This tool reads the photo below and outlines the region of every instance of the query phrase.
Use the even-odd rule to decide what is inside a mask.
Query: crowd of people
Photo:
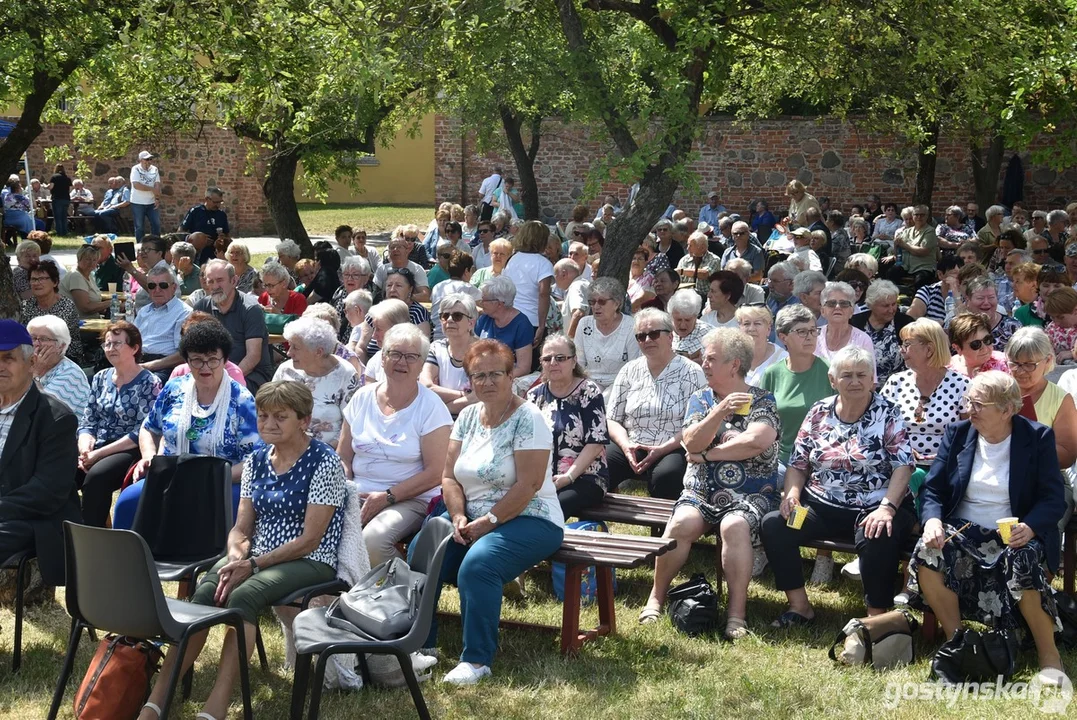
[[[371,565],[392,559],[432,512],[445,515],[455,529],[440,580],[460,587],[464,650],[446,682],[471,685],[492,673],[503,588],[560,547],[564,523],[630,480],[674,504],[665,532],[678,546],[659,558],[640,623],[656,622],[693,542],[706,532],[719,532],[729,600],[724,636],[734,641],[749,633],[748,589],[768,566],[789,604],[771,624],[778,629],[815,622],[807,587],[834,582],[834,559],[821,550],[806,581],[799,547],[826,538],[856,545],[857,559],[841,571],[863,582],[865,613],[875,616],[899,604],[931,606],[949,635],[965,618],[1031,630],[1041,669],[1062,669],[1053,634],[1060,622],[1048,578],[1059,570],[1061,533],[1074,509],[1071,467],[1077,459],[1077,373],[1051,374],[1077,354],[1077,206],[1030,214],[1023,207],[950,207],[937,224],[922,205],[903,209],[874,197],[844,213],[792,181],[785,211],[756,200],[743,215],[727,211],[713,193],[695,219],[676,207],[660,218],[633,258],[628,284],[600,274],[605,233],[622,212],[613,196],[593,215],[581,205],[564,226],[518,219],[506,179],[496,173],[485,180],[475,205],[442,204],[428,227],[397,226],[383,254],[367,244],[367,232],[343,225],[308,258],[288,239],[259,270],[246,246],[207,232],[214,190],[185,238],[142,235],[136,258],[116,258],[110,237],[97,235],[62,278],[45,232],[18,245],[14,285],[22,300],[22,322],[0,321],[0,467],[26,468],[2,502],[18,496],[27,516],[0,520],[0,556],[34,543],[53,583],[63,563],[58,524],[65,518],[129,528],[153,456],[189,453],[218,456],[231,462],[237,517],[226,556],[199,585],[194,601],[239,606],[250,624],[274,598],[333,575],[348,482],[360,492],[363,535]],[[137,310],[132,321],[112,317],[99,338],[83,344],[78,320],[109,312],[97,293],[122,282]],[[206,714],[225,716],[239,649],[230,634]],[[140,717],[154,718],[162,698],[155,690]],[[165,663],[193,663],[202,643]],[[996,520],[1017,517],[1003,543]],[[898,573],[901,556],[912,550],[907,577]],[[129,472],[136,481],[111,501]]]

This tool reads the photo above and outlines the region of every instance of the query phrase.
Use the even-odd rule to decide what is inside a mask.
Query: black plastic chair
[[[357,654],[365,686],[369,684],[370,678],[364,654],[390,654],[398,659],[419,717],[428,720],[430,716],[409,656],[424,646],[433,620],[441,568],[448,543],[452,541],[453,527],[447,519],[434,516],[418,534],[410,565],[413,570],[427,574],[427,580],[421,595],[418,612],[411,628],[403,637],[393,640],[364,640],[349,632],[330,627],[325,620],[326,608],[314,608],[300,614],[294,624],[297,655],[290,714],[291,720],[302,720],[313,655],[319,656],[314,675],[308,719],[314,720],[318,718],[326,664],[331,655],[346,653]]]
[[[0,568],[5,569],[15,569],[16,575],[15,622],[14,631],[12,665],[12,673],[17,673],[21,667],[22,633],[25,610],[25,593],[28,580],[29,561],[37,556],[34,550],[27,550],[15,554],[8,558]]]
[[[144,539],[133,531],[106,529],[79,525],[68,521],[64,523],[66,552],[66,606],[73,620],[68,649],[52,700],[48,718],[54,720],[58,713],[72,669],[83,630],[93,628],[134,638],[177,645],[179,657],[183,657],[193,634],[217,625],[225,624],[235,628],[240,649],[245,646],[244,620],[238,610],[203,606],[169,598],[164,595],[149,548]],[[240,678],[245,720],[253,720],[248,662],[240,652]],[[167,720],[182,664],[177,661],[168,677],[166,699],[162,707],[161,720]]]

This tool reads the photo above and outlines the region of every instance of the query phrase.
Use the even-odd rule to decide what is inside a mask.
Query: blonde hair
[[[250,264],[251,260],[251,254],[249,249],[246,244],[234,241],[229,245],[228,250],[230,251],[234,249],[240,253],[245,264]]]
[[[939,369],[946,368],[949,364],[951,359],[948,338],[940,325],[935,321],[925,318],[921,318],[903,327],[900,334],[901,341],[917,340],[932,348],[933,352],[929,364],[932,368]]]
[[[774,318],[772,314],[768,308],[764,306],[743,306],[736,309],[734,316],[738,323],[742,320],[765,320],[768,327],[773,326]]]

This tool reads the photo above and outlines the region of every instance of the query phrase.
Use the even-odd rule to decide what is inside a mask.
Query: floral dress
[[[293,381],[305,385],[313,395],[314,403],[309,430],[311,436],[333,447],[337,445],[344,420],[343,412],[353,395],[362,385],[362,377],[353,366],[342,360],[337,362],[337,367],[324,376],[315,377],[295,367],[293,360],[288,360],[278,367],[273,377],[273,381]]]
[[[1022,327],[1022,324],[1012,316],[1002,315],[998,324],[992,328],[992,334],[996,348],[1004,349],[1008,343],[1013,334]]]
[[[553,475],[565,474],[588,444],[599,444],[604,446],[609,443],[604,400],[601,388],[592,381],[584,379],[565,397],[559,398],[551,393],[545,382],[527,392],[527,399],[538,407],[553,435]],[[604,450],[575,481],[592,482],[608,492],[609,474]]]
[[[756,456],[741,461],[689,462],[682,493],[675,505],[692,507],[699,511],[705,522],[717,526],[728,513],[740,516],[748,523],[753,545],[759,545],[762,520],[767,513],[777,510],[780,503],[777,473],[781,431],[781,422],[773,394],[758,387],[749,387],[752,399],[748,415],[730,414],[706,449],[711,449],[743,433],[751,423],[762,423],[776,429],[776,439],[769,448]],[[719,401],[709,387],[692,394],[688,401],[682,427],[687,428],[702,422]]]
[[[876,329],[868,319],[864,326],[864,330],[872,342],[875,354],[875,366],[877,378],[877,386],[881,387],[891,375],[905,369],[905,362],[900,350],[901,341],[897,333],[895,321],[891,321],[881,329]]]
[[[144,369],[131,381],[119,388],[114,381],[115,369],[108,368],[95,374],[91,383],[89,402],[82,414],[78,432],[79,436],[86,434],[95,437],[94,449],[99,449],[125,436],[137,443],[139,430],[162,387],[159,378],[153,373]]]
[[[192,419],[187,435],[190,454],[213,455],[228,460],[234,464],[242,462],[264,444],[258,434],[256,409],[253,396],[247,389],[226,375],[221,381],[230,383],[231,394],[225,418],[219,419],[214,415]],[[195,392],[193,374],[168,381],[157,397],[143,424],[144,428],[161,438],[160,455],[178,455],[178,428],[186,394]],[[226,423],[221,444],[217,449],[210,447],[209,439],[211,426],[219,420]]]
[[[1051,341],[1056,354],[1073,352],[1074,346],[1077,341],[1077,326],[1069,328],[1064,328],[1052,321],[1045,326],[1045,332]]]

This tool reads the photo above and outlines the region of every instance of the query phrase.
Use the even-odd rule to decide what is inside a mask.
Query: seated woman
[[[402,301],[394,299],[387,299],[372,307],[367,316],[365,324],[370,328],[369,341],[380,348],[386,334],[392,327],[410,323],[410,318],[407,305]],[[379,349],[369,358],[363,371],[365,384],[383,381],[385,377],[385,372],[383,364],[383,351]]]
[[[1053,633],[1062,629],[1044,567],[1057,573],[1060,555],[1060,536],[1057,525],[1065,509],[1063,486],[1052,430],[1018,415],[1023,403],[1017,381],[1001,372],[986,372],[972,379],[963,408],[971,418],[950,426],[922,490],[923,533],[910,562],[911,586],[920,591],[941,624],[947,639],[960,628],[962,615],[986,624],[1013,629],[1022,615],[1035,642],[1040,668],[1058,670],[1044,678],[1050,685],[1058,682],[1062,664]],[[1012,526],[1008,542],[1003,542],[997,529],[998,519],[1016,517],[1019,523]]]
[[[743,306],[738,308],[735,314],[740,330],[749,337],[753,344],[753,357],[751,365],[747,372],[746,383],[752,386],[760,386],[764,372],[772,365],[788,358],[787,350],[769,341],[774,317],[766,306]]]
[[[22,302],[22,319],[24,323],[34,318],[46,315],[56,316],[66,323],[70,340],[64,355],[76,363],[81,363],[83,359],[83,346],[79,330],[79,317],[77,308],[72,300],[60,294],[59,289],[61,279],[57,263],[47,260],[42,260],[28,270],[32,297]]]
[[[57,398],[69,408],[77,417],[81,417],[90,397],[90,386],[85,373],[79,365],[65,355],[71,339],[66,323],[54,315],[42,315],[29,321],[26,326],[33,341],[33,374],[39,389]]]
[[[364,496],[361,516],[364,540],[373,566],[400,555],[395,545],[418,530],[427,513],[428,502],[435,497],[446,455],[452,419],[445,405],[435,393],[419,383],[419,375],[429,349],[429,341],[425,334],[413,325],[405,323],[392,327],[384,336],[385,380],[361,387],[346,407],[337,449],[348,477],[354,479]]]
[[[354,394],[363,384],[362,377],[351,364],[333,354],[338,342],[336,334],[327,322],[311,318],[300,318],[284,326],[284,337],[289,342],[288,359],[278,367],[273,377],[274,381],[293,381],[301,383],[310,390],[316,400],[308,431],[315,438],[333,447],[337,444],[343,422],[343,411]]]
[[[591,314],[580,319],[573,337],[578,349],[578,359],[593,381],[605,391],[612,385],[620,368],[630,361],[640,356],[639,344],[633,339],[633,318],[622,313],[625,297],[624,287],[617,279],[610,277],[595,278],[589,289],[588,300]]]
[[[189,328],[199,323],[208,322],[220,324],[219,320],[209,313],[198,311],[192,311],[182,324],[180,329],[181,340]],[[225,366],[225,372],[242,386],[246,386],[245,378],[239,366],[227,360]],[[191,373],[191,367],[186,363],[182,363],[172,370],[169,381],[187,375]]]
[[[477,319],[475,326],[475,334],[480,338],[500,341],[512,350],[516,359],[513,370],[513,377],[520,377],[531,372],[535,331],[526,315],[514,307],[516,289],[512,280],[504,275],[489,279],[481,289],[482,295],[481,303],[482,312]]]
[[[291,276],[287,268],[279,263],[267,261],[260,274],[261,283],[264,290],[258,297],[259,304],[264,307],[266,313],[290,315],[300,315],[307,309],[307,299],[302,293],[288,289]]]
[[[564,519],[551,476],[552,435],[538,408],[512,394],[513,355],[507,347],[493,340],[476,342],[465,356],[465,367],[480,402],[463,409],[453,428],[444,467],[442,490],[447,513],[455,529],[442,566],[440,582],[454,583],[459,588],[463,629],[463,648],[458,665],[443,678],[446,683],[469,686],[490,675],[497,643],[503,585],[557,551],[562,542]],[[436,647],[437,626],[435,621],[425,647]]]
[[[138,364],[141,351],[141,334],[137,327],[124,321],[117,321],[109,325],[101,334],[104,353],[112,368],[97,372],[91,384],[89,401],[82,415],[78,430],[79,465],[76,480],[82,491],[82,511],[85,524],[97,527],[105,527],[114,492],[119,490],[128,471],[139,459],[138,436],[141,426],[162,387],[158,377]]]
[[[774,628],[805,624],[814,620],[814,611],[805,591],[799,547],[807,541],[825,539],[856,543],[868,615],[882,614],[893,605],[898,564],[904,543],[917,518],[907,488],[913,464],[910,442],[898,408],[873,390],[873,358],[869,352],[856,346],[840,350],[833,358],[828,375],[838,394],[815,403],[800,428],[785,477],[781,508],[764,517],[762,539],[769,564],[774,571],[776,588],[786,593],[790,608],[773,623]],[[806,517],[798,530],[786,522],[797,506],[806,508]]]
[[[635,337],[643,356],[626,364],[617,375],[610,392],[607,417],[610,440],[607,449],[611,488],[615,488],[628,479],[639,478],[646,481],[651,497],[675,499],[681,495],[686,467],[684,451],[681,444],[684,409],[691,395],[705,386],[706,380],[699,366],[673,352],[672,344],[673,322],[668,314],[648,307],[634,317]]]
[[[820,331],[816,347],[815,354],[830,363],[835,354],[846,347],[853,346],[859,347],[867,351],[871,357],[874,377],[878,378],[875,372],[875,350],[871,338],[863,331],[851,325],[856,295],[856,291],[844,282],[827,282],[820,295],[821,312],[827,323]]]
[[[390,268],[385,275],[384,286],[384,300],[395,299],[402,301],[408,308],[411,323],[420,328],[427,338],[431,338],[431,319],[428,311],[415,297],[417,286],[415,275],[408,268]],[[369,333],[372,329],[372,321],[368,321],[369,328],[364,336],[368,339],[365,357],[371,359],[380,348],[375,339],[369,337]]]
[[[115,506],[113,527],[123,529],[130,528],[142,490],[144,478],[154,455],[178,455],[189,453],[223,458],[232,463],[233,507],[238,509],[243,462],[263,444],[258,435],[254,398],[246,388],[225,374],[224,365],[232,346],[231,334],[219,323],[202,322],[191,326],[182,337],[179,349],[192,374],[168,381],[157,397],[139,432],[140,459],[135,465],[135,482],[121,492]]]
[[[605,454],[608,437],[604,399],[600,388],[589,380],[577,361],[577,349],[572,340],[562,335],[553,335],[544,342],[541,353],[542,383],[528,391],[527,399],[538,407],[553,434],[554,464],[553,480],[564,517],[574,517],[579,511],[599,503],[608,489],[609,475]]]
[[[702,308],[702,297],[690,288],[676,291],[667,305],[666,310],[672,318],[674,327],[673,340],[674,352],[698,364],[701,360],[702,352],[702,339],[713,327],[698,319]]]
[[[689,464],[683,488],[663,537],[676,538],[677,547],[657,559],[654,584],[639,621],[646,622],[659,618],[669,586],[687,559],[693,542],[717,525],[722,539],[722,567],[728,589],[727,623],[724,634],[730,641],[747,635],[746,611],[747,591],[753,573],[753,546],[760,544],[760,531],[764,517],[779,508],[778,462],[780,421],[773,394],[745,382],[753,356],[752,340],[738,329],[718,328],[705,336],[702,368],[708,387],[691,394],[683,420],[683,436]]]
[[[949,334],[953,355],[950,362],[950,368],[971,379],[981,372],[993,370],[1009,372],[1005,354],[996,350],[988,316],[980,313],[962,312],[955,316],[949,324]]]
[[[308,306],[301,317],[311,318],[325,322],[333,329],[334,333],[339,335],[341,317],[337,310],[330,304],[325,301]],[[342,358],[355,368],[361,376],[364,372],[365,368],[361,359],[344,344],[338,340],[334,353],[338,357]]]
[[[868,309],[853,316],[851,323],[853,327],[865,332],[873,344],[878,384],[882,386],[892,374],[899,372],[905,368],[901,347],[900,335],[903,328],[914,320],[898,309],[899,293],[897,286],[887,280],[878,280],[868,286],[864,297]]]
[[[439,318],[444,337],[432,343],[421,374],[421,382],[440,397],[455,417],[463,408],[477,401],[463,367],[463,360],[467,351],[478,339],[474,333],[476,318],[478,311],[473,298],[467,293],[460,292],[446,295],[439,299]]]
[[[216,680],[199,718],[225,719],[239,669],[239,652],[250,658],[254,646],[259,615],[281,599],[302,588],[335,579],[338,548],[341,540],[346,496],[344,470],[332,447],[307,435],[315,399],[301,383],[273,381],[260,386],[256,402],[258,430],[264,443],[248,458],[242,469],[241,497],[235,525],[229,534],[227,554],[200,580],[191,602],[202,605],[237,609],[243,614],[245,647],[239,649],[235,631],[229,628],[225,635]],[[208,636],[209,630],[193,635],[182,660],[175,645],[169,648],[159,677],[165,678],[178,661],[183,673],[199,657]],[[162,715],[166,683],[158,682],[139,716],[139,720],[156,720]]]

